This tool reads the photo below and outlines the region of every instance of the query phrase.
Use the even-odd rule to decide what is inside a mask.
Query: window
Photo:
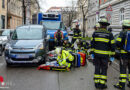
[[[2,29],[5,29],[5,16],[3,15],[1,15],[1,17]]]
[[[121,24],[124,19],[124,8],[121,8],[120,11],[120,22]]]
[[[5,0],[2,0],[2,8],[5,8]]]

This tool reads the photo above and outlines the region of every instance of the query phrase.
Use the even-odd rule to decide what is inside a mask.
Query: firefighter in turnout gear
[[[97,30],[93,33],[91,43],[91,53],[94,59],[95,69],[94,80],[96,89],[97,88],[103,89],[107,88],[106,81],[107,83],[107,74],[108,64],[109,58],[112,58],[115,53],[115,43],[113,35],[107,30],[107,26],[109,26],[110,25],[107,20],[106,18],[101,18],[99,22],[100,23],[100,27],[99,30]]]
[[[79,25],[76,25],[76,27],[73,32],[74,33],[73,36],[72,40],[71,44],[72,42],[71,48],[74,48],[74,43],[77,39],[81,39],[81,30],[79,29]]]
[[[62,43],[64,36],[63,38],[63,33],[64,32],[60,31],[60,28],[56,33],[55,31],[54,37],[56,45],[57,46],[62,46],[62,45],[63,41]]]
[[[74,56],[70,53],[68,52],[70,51],[62,50],[62,48],[56,48],[56,50],[55,51],[58,56],[57,59],[57,61],[60,66],[64,66],[70,68],[71,68],[71,64],[74,60]]]
[[[78,39],[76,41],[79,52],[87,53],[87,49],[89,48],[89,43],[84,40]]]
[[[122,29],[123,29],[120,33],[118,39],[117,37],[116,44],[117,48],[120,48],[120,54],[121,58],[120,63],[120,78],[118,79],[120,79],[118,84],[116,85],[113,86],[122,90],[125,90],[125,84],[127,80],[127,66],[128,68],[128,85],[127,85],[130,89],[130,52],[129,52],[124,49],[124,44],[125,46],[127,36],[127,32],[130,31],[130,20],[125,20],[124,19],[123,23],[122,27],[123,25]]]
[[[63,49],[66,50],[70,48],[71,47],[71,43],[67,40],[66,39],[63,43]]]

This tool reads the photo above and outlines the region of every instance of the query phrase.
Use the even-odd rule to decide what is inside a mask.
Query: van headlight
[[[10,44],[6,44],[5,49],[6,50],[12,50],[12,48]]]
[[[37,44],[36,49],[44,50],[42,49],[44,49],[44,45],[42,43],[38,45]]]

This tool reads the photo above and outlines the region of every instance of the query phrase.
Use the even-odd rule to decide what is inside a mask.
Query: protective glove
[[[94,59],[94,54],[91,54],[91,58]]]
[[[112,62],[116,59],[114,57],[110,57],[110,61]]]

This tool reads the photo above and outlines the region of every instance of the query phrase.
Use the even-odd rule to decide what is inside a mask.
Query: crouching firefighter
[[[63,45],[63,49],[66,50],[70,49],[71,48],[71,44],[68,40],[64,40]]]
[[[128,84],[127,85],[130,89],[130,20],[124,20],[123,22],[122,29],[123,29],[120,33],[118,39],[117,37],[116,44],[117,48],[120,48],[120,54],[121,58],[120,63],[120,71],[119,84],[118,82],[116,86],[115,84],[114,87],[122,90],[125,90],[125,84],[127,80],[127,66],[128,68]]]
[[[69,68],[70,70],[72,62],[74,61],[74,57],[69,51],[63,50],[61,49],[63,48],[56,48],[56,50],[55,51],[58,56],[57,59],[57,63],[58,61],[59,66],[64,66]]]
[[[109,58],[114,58],[113,56],[115,53],[115,44],[113,35],[107,30],[107,26],[109,26],[110,25],[107,20],[106,18],[101,18],[100,22],[99,20],[100,26],[99,30],[97,30],[93,33],[91,43],[91,47],[92,51],[91,49],[92,53],[91,51],[93,58],[94,56],[95,72],[94,77],[95,87],[100,89],[104,89],[107,88],[106,81],[107,83],[107,74],[108,64]]]
[[[56,45],[57,46],[62,46],[62,45],[63,41],[62,43],[63,39],[63,33],[64,32],[60,31],[60,28],[56,33],[55,31],[54,37]]]

